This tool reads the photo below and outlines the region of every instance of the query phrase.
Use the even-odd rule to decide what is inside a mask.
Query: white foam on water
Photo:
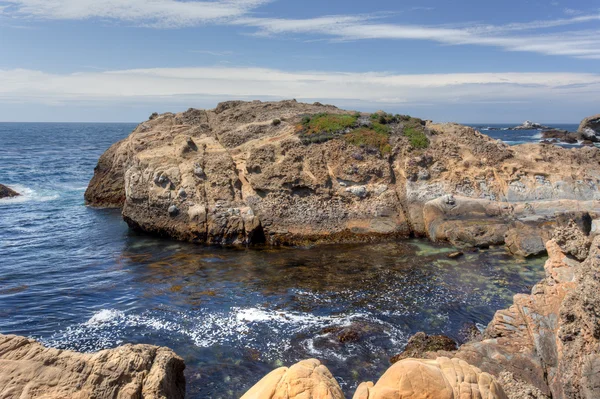
[[[264,360],[278,359],[284,353],[292,348],[292,341],[297,334],[312,331],[313,338],[304,339],[300,345],[311,354],[340,360],[352,354],[350,345],[346,345],[344,353],[330,348],[315,348],[313,341],[324,336],[315,331],[330,326],[347,327],[356,322],[363,322],[380,325],[391,342],[405,341],[404,333],[392,325],[362,313],[338,316],[321,316],[305,313],[272,310],[260,307],[239,308],[235,306],[228,311],[214,312],[204,309],[195,314],[181,313],[169,313],[169,321],[161,316],[149,313],[138,315],[112,309],[103,309],[96,312],[85,322],[68,328],[55,334],[44,342],[51,346],[58,346],[85,351],[94,351],[120,345],[128,334],[127,329],[138,328],[152,332],[187,336],[197,347],[206,348],[222,345],[259,350]]]
[[[22,185],[17,184],[15,185],[7,186],[15,191],[21,195],[14,197],[0,199],[0,205],[4,205],[19,204],[29,202],[44,202],[56,200],[60,197],[58,193],[50,191],[38,191]]]

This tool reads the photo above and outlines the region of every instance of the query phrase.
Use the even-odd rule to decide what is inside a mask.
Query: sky
[[[222,100],[241,99],[317,101],[353,110],[401,113],[432,120],[471,123],[504,123],[531,120],[543,123],[577,123],[586,116],[600,113],[600,0],[539,1],[531,0],[476,1],[420,0],[321,1],[311,0],[0,0],[0,121],[137,122],[147,119],[152,112],[177,112],[191,108],[213,108]]]

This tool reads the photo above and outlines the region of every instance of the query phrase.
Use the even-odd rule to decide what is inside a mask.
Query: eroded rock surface
[[[507,398],[502,388],[491,375],[482,372],[478,369],[461,360],[442,357],[434,360],[406,359],[396,363],[382,376],[376,384],[370,382],[362,383],[357,389],[353,399],[410,399],[425,398],[448,399],[503,399]]]
[[[344,399],[343,393],[338,383],[326,367],[321,364],[318,360],[310,359],[298,363],[289,368],[283,367],[275,370],[267,375],[245,394],[241,399]]]
[[[169,349],[146,345],[127,345],[114,349],[102,351],[94,354],[85,354],[45,347],[33,340],[22,337],[7,335],[0,335],[0,398],[18,398],[22,399],[35,398],[58,399],[111,398],[130,399],[173,399],[184,398],[185,394],[184,364],[182,359]]]
[[[554,399],[573,398],[600,398],[600,318],[598,312],[600,308],[600,236],[591,241],[575,222],[571,221],[567,226],[557,229],[553,235],[555,239],[546,242],[549,258],[545,266],[546,278],[534,287],[531,295],[515,295],[514,304],[509,309],[498,311],[486,330],[482,341],[465,344],[454,355],[498,377],[510,386],[511,398],[531,397],[535,398],[550,397]],[[530,396],[518,396],[530,391]]]
[[[189,110],[183,113],[158,115],[139,125],[128,138],[114,145],[101,157],[85,196],[88,203],[94,206],[122,207],[124,217],[131,227],[148,232],[196,242],[230,244],[265,243],[274,244],[301,244],[311,242],[351,242],[417,235],[467,246],[484,246],[504,243],[511,223],[521,222],[536,228],[554,223],[557,215],[567,210],[586,210],[595,220],[600,211],[600,150],[593,148],[570,149],[534,144],[511,147],[467,127],[456,124],[434,124],[400,116],[385,126],[386,135],[376,135],[372,128],[386,122],[386,114],[360,114],[316,103],[311,105],[290,101],[271,103],[234,101],[219,104],[215,110]],[[308,136],[300,134],[304,118],[320,114],[356,119],[358,129]],[[421,135],[414,137],[415,125]]]
[[[597,140],[600,135],[600,114],[599,114],[584,119],[581,123],[579,127],[578,132],[582,133],[586,138],[593,139]]]
[[[0,184],[0,199],[5,198],[16,197],[20,195],[20,194],[6,186]]]

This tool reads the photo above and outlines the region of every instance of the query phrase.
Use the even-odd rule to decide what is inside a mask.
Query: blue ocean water
[[[541,130],[510,130],[508,129],[519,125],[517,122],[513,124],[464,124],[473,127],[485,134],[495,139],[499,139],[510,145],[515,145],[534,142],[538,142],[542,139]],[[553,124],[548,127],[560,130],[566,130],[570,132],[576,132],[579,126],[578,124]],[[568,147],[578,146],[578,144],[571,145],[567,144],[562,144],[563,146]]]
[[[52,346],[83,351],[94,351],[129,343],[146,343],[170,346],[185,359],[189,398],[236,398],[274,368],[314,356],[327,365],[349,395],[360,381],[377,379],[389,365],[388,359],[402,350],[409,336],[419,331],[447,335],[461,340],[461,331],[473,323],[481,327],[488,323],[496,310],[508,306],[514,293],[525,292],[542,277],[544,259],[520,260],[507,256],[502,247],[469,254],[457,261],[446,258],[453,248],[418,240],[372,245],[345,245],[279,249],[258,248],[228,249],[193,245],[154,238],[129,231],[118,210],[95,210],[84,206],[83,195],[99,156],[113,143],[127,136],[135,124],[38,124],[0,123],[0,181],[22,193],[22,197],[0,200],[0,333],[30,336]],[[339,336],[348,331],[356,332],[353,340],[341,342]]]

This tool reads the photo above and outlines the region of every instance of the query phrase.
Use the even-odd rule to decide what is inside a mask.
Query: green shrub
[[[281,124],[281,120],[279,119],[274,119],[272,122],[273,127],[274,126],[277,126]]]
[[[404,131],[404,135],[408,138],[409,142],[413,148],[420,149],[428,148],[429,144],[429,140],[425,134],[422,128],[412,127],[405,127]]]
[[[354,127],[358,119],[356,116],[344,114],[340,115],[333,114],[321,113],[314,116],[307,121],[303,118],[304,131],[303,133],[308,135],[326,132],[330,133],[342,131],[346,129]]]

